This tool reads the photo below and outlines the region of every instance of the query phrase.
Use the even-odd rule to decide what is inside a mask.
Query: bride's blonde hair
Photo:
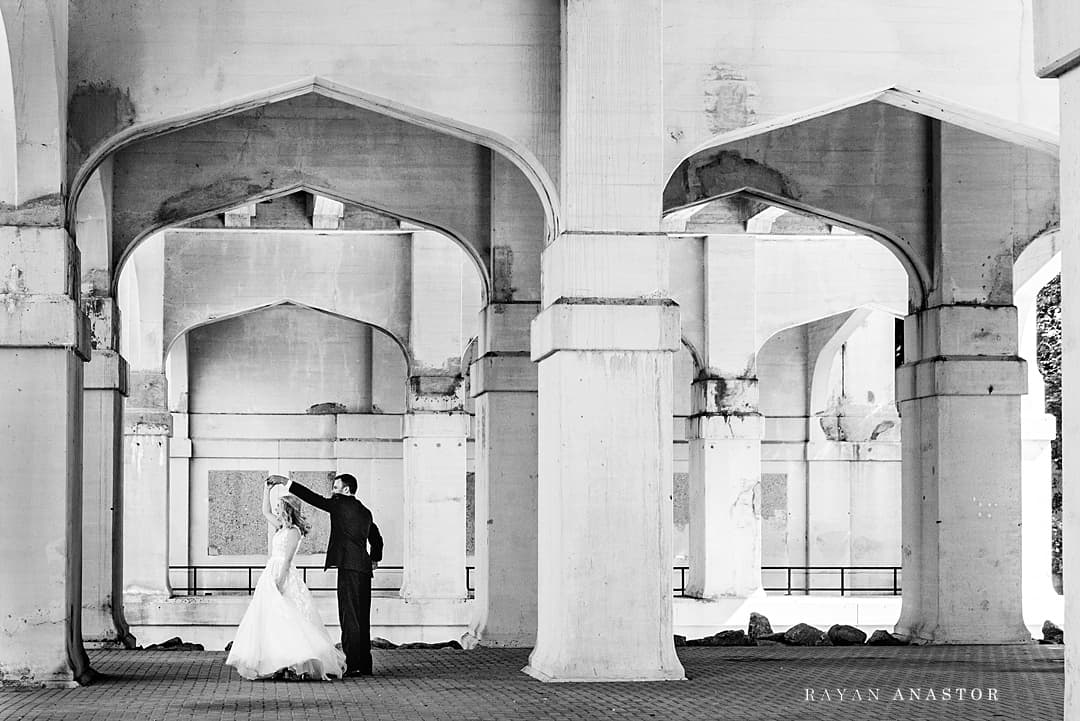
[[[285,494],[280,498],[282,505],[281,514],[283,522],[286,527],[294,527],[298,529],[302,536],[306,536],[310,532],[311,526],[309,522],[305,519],[301,511],[300,502],[299,498],[291,494]]]

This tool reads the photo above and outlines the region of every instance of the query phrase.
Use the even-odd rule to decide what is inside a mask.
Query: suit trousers
[[[372,576],[356,570],[346,569],[338,569],[337,578],[337,595],[342,648],[346,656],[347,671],[372,672],[372,658],[370,650],[370,617]]]

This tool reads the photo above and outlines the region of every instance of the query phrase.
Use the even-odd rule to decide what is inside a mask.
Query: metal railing
[[[779,574],[784,580],[784,585],[764,585],[765,592],[782,592],[786,595],[808,595],[822,593],[890,595],[897,596],[901,594],[901,566],[762,566],[763,579],[775,578]],[[252,594],[263,566],[257,565],[169,565],[169,572],[182,572],[184,579],[183,583],[173,583],[176,576],[170,573],[173,594],[179,596],[201,596],[219,594]],[[374,575],[372,590],[382,592],[400,592],[400,579],[397,585],[389,585],[386,576],[400,575],[404,566],[379,566]],[[335,591],[337,585],[311,585],[308,573],[325,577],[335,573],[334,569],[326,570],[316,564],[295,566],[300,571],[304,582],[311,591]],[[675,565],[672,570],[678,574],[678,581],[673,584],[673,595],[684,598],[689,565]],[[200,582],[200,573],[204,579],[208,576],[220,583],[221,574],[236,576],[243,580],[225,585],[209,585]],[[466,589],[470,598],[474,596],[473,574],[476,566],[465,566]],[[868,576],[873,579],[884,578],[884,585],[870,585],[866,583]]]
[[[762,566],[763,588],[767,592],[782,592],[786,595],[806,595],[831,593],[846,596],[857,594],[899,596],[902,591],[900,566]],[[673,570],[679,574],[679,580],[674,584],[673,593],[679,597],[685,597],[686,575],[690,566],[676,565]],[[770,585],[770,580],[779,576],[785,579],[784,585]]]

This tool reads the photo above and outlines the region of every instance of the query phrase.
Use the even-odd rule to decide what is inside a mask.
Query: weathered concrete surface
[[[0,239],[0,333],[0,455],[4,460],[0,474],[5,501],[0,507],[0,523],[7,531],[0,549],[0,572],[3,576],[0,603],[0,682],[19,684],[69,684],[93,679],[81,637],[82,571],[82,431],[83,363],[89,355],[86,326],[77,301],[78,253],[63,229],[1,226]]]
[[[124,615],[122,599],[123,533],[122,419],[123,415],[123,397],[127,391],[127,364],[116,351],[95,351],[84,373],[83,455],[83,577],[82,630],[84,641],[133,645]]]
[[[466,417],[459,413],[433,414],[412,413],[406,416],[403,441],[404,471],[404,569],[400,594],[407,602],[434,599],[465,599],[467,595],[465,583],[465,523]]]
[[[80,101],[84,119],[71,132],[83,153],[132,122],[152,122],[227,104],[305,78],[317,76],[506,136],[533,152],[555,177],[558,171],[559,8],[535,0],[487,1],[456,9],[449,22],[444,3],[427,0],[407,6],[344,5],[333,0],[321,0],[303,8],[280,4],[270,13],[262,2],[244,0],[224,10],[214,3],[198,1],[183,8],[154,4],[106,1],[74,3],[71,12],[71,56],[75,57],[67,90],[72,104]],[[220,34],[225,27],[242,28],[242,32]],[[476,63],[477,53],[484,53],[485,62]],[[127,20],[115,23],[116,12]]]
[[[904,606],[895,630],[916,640],[940,643],[1009,643],[1029,640],[1021,612],[1021,480],[1020,396],[1026,391],[1024,362],[1017,359],[1015,308],[947,306],[909,316],[905,323],[905,363],[897,370],[897,394],[902,419],[903,459],[902,501],[904,574]],[[955,359],[959,354],[972,358],[978,352],[976,360]]]
[[[439,228],[469,245],[476,258],[485,262],[489,256],[491,151],[479,145],[312,93],[254,110],[220,118],[126,146],[114,156],[113,258],[122,258],[132,242],[150,231],[300,186]]]
[[[538,531],[537,504],[537,369],[528,356],[528,324],[537,311],[537,304],[489,305],[481,314],[481,354],[471,367],[471,392],[475,397],[477,445],[475,499],[476,505],[476,587],[474,613],[470,623],[470,634],[486,646],[532,646],[536,639]]]
[[[837,99],[898,83],[1004,118],[1055,133],[1057,129],[1056,89],[1052,83],[1038,80],[1031,71],[1031,0],[978,0],[927,5],[914,12],[906,0],[882,0],[858,4],[837,0],[794,5],[784,0],[745,0],[733,3],[702,3],[695,0],[669,0],[664,7],[664,120],[665,170],[672,170],[688,152],[718,132],[821,106]],[[1068,0],[1051,0],[1047,3],[1069,12],[1074,5]],[[1061,22],[1048,21],[1055,34]],[[726,93],[726,102],[716,102]]]
[[[0,69],[11,72],[0,83],[0,91],[5,97],[0,102],[0,142],[2,146],[0,169],[0,225],[44,225],[59,227],[63,223],[55,217],[55,207],[65,178],[67,118],[62,100],[68,81],[68,4],[60,0],[49,0],[28,4],[14,0],[3,0],[0,4],[1,32],[5,32],[3,47],[7,56]]]
[[[295,233],[238,230],[206,231],[179,231],[165,232],[165,289],[164,347],[169,347],[179,334],[201,323],[288,300],[379,326],[408,344],[410,335],[409,298],[412,269],[412,244],[410,234],[365,234],[341,233],[315,238]],[[457,254],[457,263],[467,262],[448,239],[442,242]]]
[[[170,594],[168,575],[169,479],[169,438],[172,420],[167,408],[166,381],[164,373],[133,370],[129,375],[129,395],[124,406],[124,492],[123,505],[126,510],[124,519],[123,572],[125,604],[136,602],[143,596],[167,598]]]
[[[1011,287],[1011,257],[1033,238],[1057,222],[1057,163],[1048,143],[1023,137],[1007,126],[995,137],[873,99],[705,149],[682,163],[664,189],[664,206],[668,209],[749,188],[890,233],[889,244],[909,272],[913,303],[1007,302]],[[889,193],[879,191],[875,175],[878,167],[890,167]],[[950,275],[942,276],[942,262],[948,266]]]
[[[371,326],[306,308],[289,305],[279,305],[197,328],[188,335],[189,374],[188,409],[193,413],[303,413],[320,403],[338,403],[345,412],[369,412],[372,405]]]

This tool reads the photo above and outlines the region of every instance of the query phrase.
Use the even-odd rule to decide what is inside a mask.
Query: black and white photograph
[[[366,720],[371,721],[1080,720],[1080,551],[1080,406],[1080,0],[0,0],[0,721]]]

